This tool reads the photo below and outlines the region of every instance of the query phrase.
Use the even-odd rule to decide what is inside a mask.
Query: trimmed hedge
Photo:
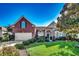
[[[18,49],[24,49],[25,48],[23,44],[17,44],[14,46]]]
[[[15,39],[15,35],[9,35],[9,40],[14,41]]]
[[[0,37],[0,42],[2,39],[2,37]]]
[[[26,41],[23,41],[23,45],[28,45],[35,42],[45,42],[45,37],[42,36],[37,39],[36,38],[30,39]]]
[[[69,40],[65,37],[58,37],[60,38],[56,38],[55,40]]]
[[[37,41],[34,39],[30,39],[26,41],[23,41],[23,45],[28,45]]]
[[[37,42],[45,42],[45,38],[46,37],[42,36],[38,38]]]

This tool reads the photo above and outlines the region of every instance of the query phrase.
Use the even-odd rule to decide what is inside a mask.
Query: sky
[[[51,22],[56,21],[57,18],[64,5],[64,3],[3,3],[1,4],[0,2],[0,26],[6,26],[14,24],[19,20],[19,18],[23,16],[29,21],[33,24],[37,26],[46,26],[50,24]]]

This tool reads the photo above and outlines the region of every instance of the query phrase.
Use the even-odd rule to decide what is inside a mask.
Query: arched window
[[[26,27],[26,23],[24,22],[25,21],[21,22],[21,28],[25,28]]]

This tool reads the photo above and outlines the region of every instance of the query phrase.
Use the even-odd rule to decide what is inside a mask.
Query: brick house
[[[38,36],[38,37],[43,36],[48,37],[50,39],[51,36],[52,38],[52,39],[60,37],[64,36],[62,35],[66,36],[62,33],[64,32],[59,32],[56,27],[56,23],[52,22],[52,23],[45,27],[44,25],[44,27],[40,26],[41,27],[36,26],[29,21],[27,21],[29,20],[24,17],[21,17],[15,24],[11,25],[10,24],[10,28],[12,28],[12,32],[8,32],[11,36],[13,34],[15,36],[15,40],[26,40],[31,39]],[[6,28],[2,27],[0,27],[0,37],[2,37],[3,33],[4,33],[8,30]]]
[[[12,31],[15,35],[15,40],[24,40],[33,38],[35,35],[34,36],[35,32],[35,25],[34,25],[30,22],[24,17],[22,17],[18,20],[20,21],[18,21],[13,25],[9,26],[12,28]]]
[[[48,36],[49,38],[52,37],[52,38],[58,35],[55,35],[56,33],[55,34],[56,30],[56,24],[54,23],[49,24],[47,27],[38,27],[33,24],[26,19],[25,17],[22,17],[18,20],[20,21],[18,21],[13,25],[9,26],[12,28],[12,34],[13,32],[15,36],[15,40],[27,40],[35,37],[36,35],[41,36],[46,36],[44,37]]]

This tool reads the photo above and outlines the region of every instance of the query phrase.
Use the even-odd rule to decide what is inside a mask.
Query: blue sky
[[[0,26],[5,26],[13,24],[17,23],[15,22],[18,21],[21,16],[25,16],[29,21],[37,26],[46,26],[52,22],[53,21],[55,21],[58,16],[64,5],[63,3],[18,3],[14,4],[16,3],[12,3],[6,4],[8,3],[4,4],[6,3],[2,4],[0,4]]]

